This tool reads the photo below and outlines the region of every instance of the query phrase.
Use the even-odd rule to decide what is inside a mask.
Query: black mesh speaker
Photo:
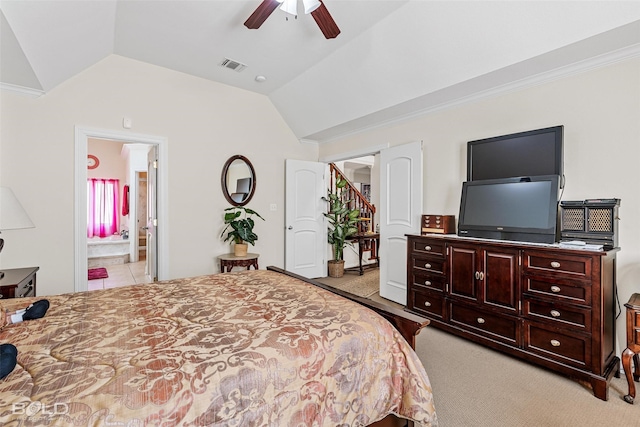
[[[562,201],[560,204],[560,227],[561,241],[570,241],[579,240],[588,243],[601,244],[606,248],[618,247],[618,210],[620,203],[620,199],[591,199],[582,201]]]

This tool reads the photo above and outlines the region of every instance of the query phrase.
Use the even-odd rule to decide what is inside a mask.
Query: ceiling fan
[[[262,2],[246,21],[244,24],[248,29],[258,29],[278,6],[285,12],[293,15],[297,15],[297,0],[263,0]],[[322,0],[303,0],[304,8],[306,14],[311,14],[322,32],[327,39],[335,38],[340,34],[340,30],[327,9]]]

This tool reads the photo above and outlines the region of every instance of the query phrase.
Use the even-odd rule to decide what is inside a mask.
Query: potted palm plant
[[[248,244],[255,245],[255,241],[258,240],[258,236],[253,230],[255,223],[253,216],[257,217],[264,220],[256,211],[242,206],[237,206],[225,209],[224,221],[225,227],[222,232],[220,237],[224,237],[225,242],[230,241],[234,243],[234,254],[237,256],[244,256],[247,254]]]
[[[329,204],[329,211],[323,215],[328,219],[328,243],[332,245],[333,253],[333,260],[328,261],[330,277],[342,277],[344,273],[344,260],[343,256],[346,245],[351,244],[347,239],[358,231],[357,224],[359,220],[360,209],[349,209],[351,201],[344,191],[347,181],[342,178],[338,178],[335,185],[335,192],[329,190],[327,200]]]

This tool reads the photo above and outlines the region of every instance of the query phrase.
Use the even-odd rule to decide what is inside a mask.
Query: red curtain
[[[89,238],[94,236],[103,237],[110,236],[119,232],[118,200],[119,180],[115,179],[92,179],[87,180],[87,193],[88,197],[87,216],[88,221],[87,234]]]

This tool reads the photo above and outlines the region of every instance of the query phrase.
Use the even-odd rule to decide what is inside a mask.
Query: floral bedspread
[[[60,425],[71,426],[367,426],[391,413],[416,421],[417,426],[437,426],[430,383],[423,367],[413,350],[388,322],[368,308],[296,279],[275,272],[260,270],[206,276],[47,297],[52,305],[44,318],[4,327],[0,332],[0,343],[11,342],[18,348],[18,366],[0,384],[0,426]],[[22,308],[39,297],[3,301],[3,309]]]

